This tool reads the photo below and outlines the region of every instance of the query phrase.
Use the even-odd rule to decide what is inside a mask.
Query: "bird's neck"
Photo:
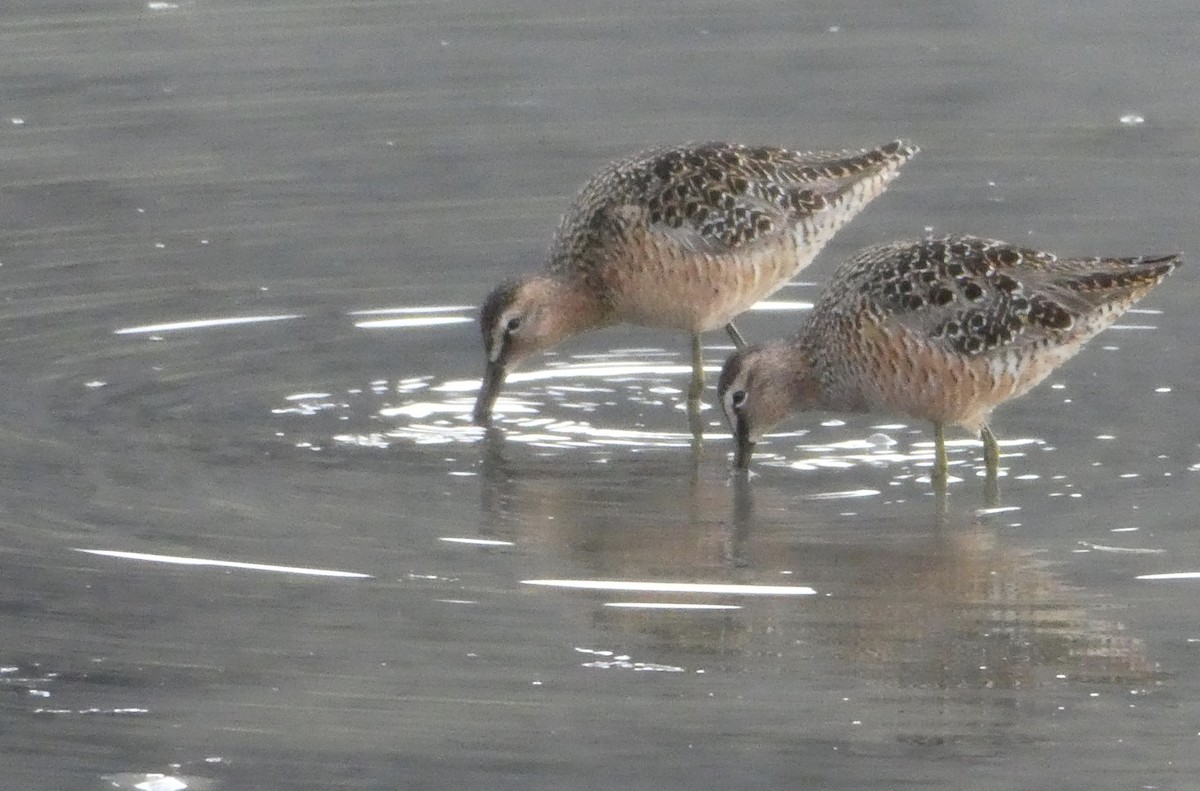
[[[540,302],[550,307],[546,319],[545,331],[555,344],[571,336],[613,324],[604,305],[593,290],[584,283],[576,279],[545,277],[538,285],[546,290]]]

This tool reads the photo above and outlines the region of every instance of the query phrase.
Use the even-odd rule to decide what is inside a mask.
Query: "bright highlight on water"
[[[522,584],[574,589],[636,592],[685,593],[735,595],[787,596],[816,595],[815,589],[805,586],[758,585],[707,583],[680,583],[644,581],[595,580],[544,579],[522,580]]]
[[[281,321],[301,318],[303,314],[287,314],[283,315],[252,316],[217,318],[172,322],[123,328],[113,331],[117,335],[167,332],[214,327]]]
[[[235,561],[176,556],[109,550],[75,548],[75,551],[94,555],[124,559],[181,565],[219,567],[314,576],[348,578],[371,578],[370,574],[336,570],[284,566]]]

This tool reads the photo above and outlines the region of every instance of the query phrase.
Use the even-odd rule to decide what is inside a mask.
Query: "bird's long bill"
[[[481,426],[490,426],[493,408],[506,377],[506,366],[500,361],[488,361],[485,372],[473,411],[473,419],[475,424]]]
[[[755,443],[751,441],[748,422],[743,418],[738,416],[734,424],[734,437],[736,445],[734,460],[734,468],[739,469],[748,469],[751,457],[754,451]]]

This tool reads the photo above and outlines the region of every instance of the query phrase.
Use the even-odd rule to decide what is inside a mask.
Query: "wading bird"
[[[933,479],[944,484],[948,470],[943,427],[955,424],[981,435],[989,482],[994,482],[998,472],[998,446],[988,424],[995,407],[1030,390],[1173,271],[1182,258],[1178,255],[1113,258],[1060,259],[1051,254],[970,236],[890,243],[865,249],[838,267],[800,332],[791,338],[736,351],[723,366],[717,392],[736,442],[735,467],[747,468],[755,443],[763,433],[790,415],[803,410],[899,413],[930,421],[934,426],[936,452]]]
[[[778,289],[811,261],[831,237],[882,191],[918,149],[899,140],[878,148],[856,152],[795,152],[781,148],[712,143],[652,151],[605,167],[586,183],[561,222],[543,271],[500,284],[485,300],[480,316],[487,365],[473,413],[476,424],[488,425],[507,372],[531,354],[551,348],[573,335],[623,322],[690,332],[693,371],[688,404],[696,408],[704,386],[700,333],[724,327],[739,347],[745,345],[732,322],[734,317]]]

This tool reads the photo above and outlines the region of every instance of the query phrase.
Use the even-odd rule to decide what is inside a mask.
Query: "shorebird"
[[[932,422],[935,433],[934,481],[944,484],[948,470],[943,427],[953,424],[980,434],[989,482],[998,475],[998,444],[988,424],[994,407],[1028,392],[1174,270],[1181,255],[1072,259],[970,236],[889,243],[861,251],[838,268],[798,335],[736,352],[724,363],[717,394],[736,441],[735,467],[747,468],[756,441],[763,433],[793,413],[804,410],[900,413]]]
[[[473,413],[475,423],[487,426],[506,373],[531,354],[551,348],[573,335],[623,322],[685,331],[691,334],[693,372],[688,403],[695,408],[704,387],[700,333],[724,327],[739,348],[745,345],[731,319],[778,289],[811,261],[831,237],[882,191],[918,149],[901,140],[869,150],[801,153],[774,147],[752,147],[719,142],[650,151],[606,166],[586,183],[562,219],[543,271],[501,284],[487,296],[480,313],[487,365]]]

